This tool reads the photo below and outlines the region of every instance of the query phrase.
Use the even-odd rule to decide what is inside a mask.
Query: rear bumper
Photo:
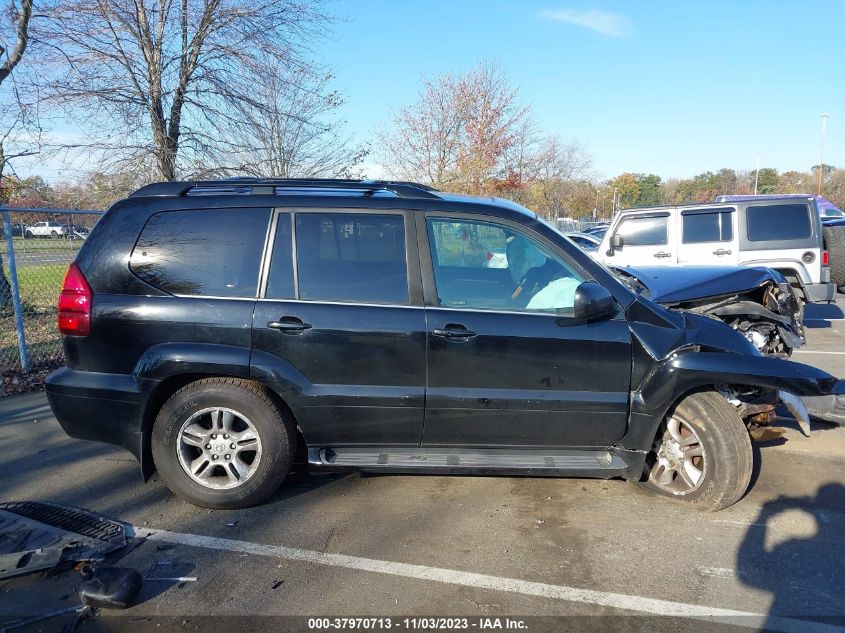
[[[820,283],[818,284],[808,284],[804,286],[804,290],[808,302],[812,303],[817,302],[829,302],[835,300],[837,291],[835,283]]]
[[[50,406],[63,430],[71,437],[107,443],[123,447],[130,452],[140,461],[142,453],[142,426],[143,396],[133,376],[78,371],[65,367],[50,374],[46,381],[45,388]]]

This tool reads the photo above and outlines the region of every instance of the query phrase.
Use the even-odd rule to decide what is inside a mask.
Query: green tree
[[[615,191],[618,196],[620,206],[624,208],[634,207],[640,195],[640,186],[637,174],[626,172],[616,177],[609,183],[611,188]]]
[[[779,174],[777,170],[773,168],[761,168],[757,177],[757,192],[760,194],[771,194],[778,193],[779,189]]]
[[[637,174],[637,182],[639,186],[639,195],[636,206],[654,206],[660,204],[662,200],[662,182],[660,177],[654,174]]]

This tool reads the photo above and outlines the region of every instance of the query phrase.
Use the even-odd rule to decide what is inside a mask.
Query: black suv
[[[157,469],[171,490],[201,507],[236,508],[257,504],[274,492],[297,459],[314,469],[430,473],[621,477],[705,509],[723,509],[744,495],[753,469],[748,427],[762,422],[780,396],[802,420],[805,411],[798,396],[845,394],[845,382],[812,367],[761,355],[751,343],[719,320],[664,308],[640,296],[532,212],[507,201],[442,193],[412,182],[238,179],[212,182],[171,182],[148,185],[113,206],[95,226],[67,273],[59,303],[59,323],[68,365],[49,376],[46,389],[54,412],[68,435],[121,445],[138,457],[145,478]]]

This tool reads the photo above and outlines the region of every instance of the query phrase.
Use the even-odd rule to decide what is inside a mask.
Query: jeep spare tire
[[[841,226],[828,226],[823,229],[825,247],[828,251],[831,276],[831,282],[840,287],[845,286],[845,225]]]

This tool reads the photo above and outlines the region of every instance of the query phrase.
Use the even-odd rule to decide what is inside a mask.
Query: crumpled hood
[[[619,267],[618,269],[635,276],[648,288],[650,300],[663,304],[672,304],[692,300],[725,295],[753,290],[770,281],[780,284],[786,281],[780,273],[765,267],[701,266],[644,266],[642,267]]]

